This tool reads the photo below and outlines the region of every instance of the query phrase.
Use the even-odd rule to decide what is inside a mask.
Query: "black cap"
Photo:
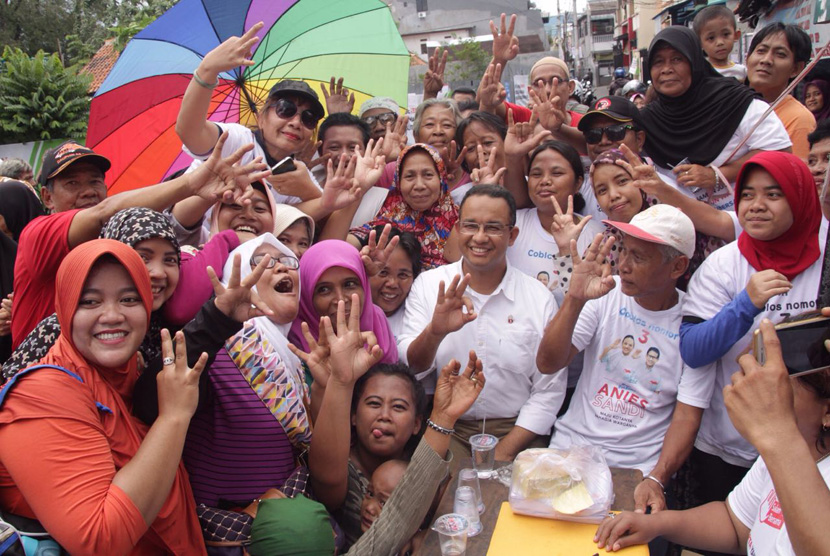
[[[269,98],[274,97],[297,96],[308,100],[311,104],[311,109],[319,119],[325,118],[325,110],[323,106],[320,102],[318,96],[306,82],[293,80],[282,80],[273,86],[269,93]]]
[[[45,186],[48,180],[54,178],[74,163],[82,159],[95,165],[101,169],[102,173],[106,173],[111,168],[111,162],[105,157],[96,153],[92,150],[79,144],[71,139],[62,143],[53,149],[48,150],[44,156],[40,174],[38,180],[41,186]]]
[[[595,115],[602,115],[617,121],[639,123],[639,110],[634,103],[622,96],[610,96],[598,99],[584,115],[578,124],[578,129],[583,132],[589,130],[589,124]]]

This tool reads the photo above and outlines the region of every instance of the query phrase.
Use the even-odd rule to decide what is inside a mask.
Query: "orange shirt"
[[[807,135],[816,129],[816,124],[815,117],[807,108],[791,95],[787,95],[774,110],[776,114],[782,122],[792,142],[792,153],[805,161],[809,155],[809,143],[807,139]]]

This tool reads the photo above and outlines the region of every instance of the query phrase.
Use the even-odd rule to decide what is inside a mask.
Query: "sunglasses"
[[[276,100],[273,106],[278,117],[282,119],[288,120],[292,118],[298,113],[298,105],[289,99],[281,98]],[[316,129],[319,119],[313,111],[308,109],[303,111],[300,116],[301,122],[303,126],[312,131]]]
[[[602,128],[596,128],[588,130],[583,133],[586,143],[591,144],[596,144],[600,142],[604,133],[609,140],[614,142],[623,140],[627,131],[636,129],[632,124],[615,124]]]
[[[284,266],[288,269],[299,269],[299,260],[292,256],[282,255],[275,258],[273,257],[269,260],[266,268],[269,269],[274,268],[278,263]],[[251,267],[253,268],[259,265],[261,261],[265,258],[266,254],[259,254],[251,257],[250,262]]]
[[[379,115],[365,117],[363,119],[369,127],[372,127],[375,123],[379,121],[384,126],[390,123],[394,123],[397,119],[397,115],[392,112],[387,112]]]

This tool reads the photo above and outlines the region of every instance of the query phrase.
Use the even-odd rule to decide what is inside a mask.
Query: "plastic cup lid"
[[[440,533],[453,535],[465,532],[469,526],[469,522],[467,518],[460,514],[451,513],[441,516],[437,519],[433,527],[433,529]]]
[[[492,435],[486,434],[478,434],[470,437],[470,443],[478,448],[490,448],[495,447],[498,442],[498,438]]]

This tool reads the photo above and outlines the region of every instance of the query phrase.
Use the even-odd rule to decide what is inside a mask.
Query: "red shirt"
[[[72,220],[81,209],[75,209],[37,218],[28,224],[21,233],[17,252],[13,285],[15,294],[11,321],[13,350],[17,348],[40,321],[55,312],[55,281],[58,268],[70,250],[68,235]]]
[[[504,103],[507,110],[512,109],[513,113],[514,122],[518,123],[521,122],[529,122],[532,110],[526,107],[505,101]],[[578,124],[583,115],[572,111],[568,111],[571,117],[571,121],[567,124],[571,127],[577,127]],[[505,115],[505,117],[505,123],[507,120]]]

